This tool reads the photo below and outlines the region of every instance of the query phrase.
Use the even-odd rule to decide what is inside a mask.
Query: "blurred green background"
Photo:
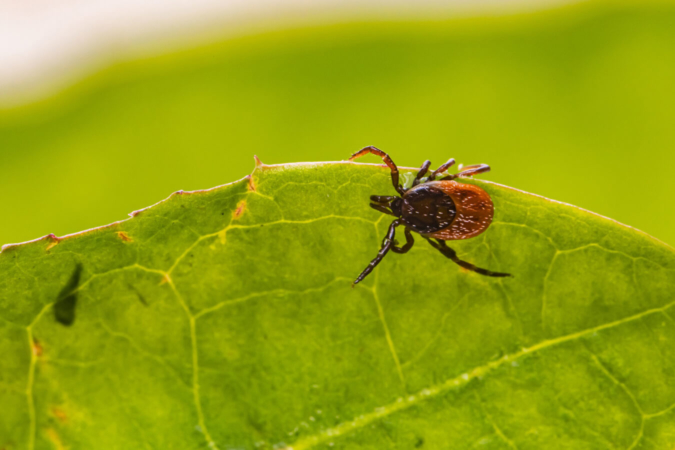
[[[589,2],[542,12],[478,19],[452,19],[423,22],[354,23],[269,32],[132,62],[119,63],[42,102],[0,111],[0,244],[32,239],[51,232],[63,235],[125,218],[127,213],[159,201],[175,190],[207,188],[239,179],[252,171],[254,153],[266,163],[346,159],[353,151],[370,144],[388,151],[399,165],[418,166],[427,158],[437,165],[452,157],[465,164],[489,163],[493,171],[483,178],[584,207],[645,231],[671,244],[675,243],[671,197],[675,192],[675,178],[670,171],[675,165],[675,5],[669,2],[635,3]]]

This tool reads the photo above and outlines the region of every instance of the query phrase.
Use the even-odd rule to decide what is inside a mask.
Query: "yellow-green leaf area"
[[[350,283],[376,254],[391,218],[367,207],[370,194],[394,195],[387,169],[379,165],[344,163],[258,165],[250,177],[211,190],[178,193],[122,222],[63,238],[49,236],[30,243],[5,247],[0,255],[0,405],[0,449],[175,448],[288,449],[672,449],[675,444],[675,259],[673,249],[641,232],[580,209],[492,183],[473,180],[490,194],[495,204],[495,221],[485,233],[473,239],[450,243],[460,257],[482,267],[514,274],[514,278],[489,278],[461,269],[418,237],[410,254],[389,254],[372,274],[353,289]]]

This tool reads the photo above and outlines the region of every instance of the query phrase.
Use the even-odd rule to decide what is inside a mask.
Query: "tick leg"
[[[476,165],[472,165],[464,167],[461,171],[455,174],[450,175],[446,177],[442,178],[442,180],[452,180],[459,177],[468,177],[482,173],[489,172],[491,168],[486,164],[480,164]]]
[[[382,245],[380,250],[377,255],[369,264],[357,278],[352,284],[352,288],[354,286],[364,279],[380,262],[392,247],[394,244],[395,231],[396,227],[400,224],[400,220],[394,220],[391,224],[385,237]]]
[[[409,228],[405,228],[405,230],[406,244],[402,247],[398,247],[394,244],[391,248],[391,251],[402,254],[407,252],[412,248],[414,243],[414,239],[411,232]]]
[[[458,258],[455,251],[446,245],[445,241],[436,239],[435,242],[427,238],[427,239],[432,246],[437,249],[445,256],[460,266],[464,268],[486,276],[497,277],[510,277],[513,275],[506,273],[502,273],[489,271],[489,270],[480,268],[468,262],[462,260]]]
[[[388,204],[395,199],[400,197],[394,196],[385,196],[371,195],[370,197],[370,201],[374,203],[384,204]]]
[[[423,164],[418,172],[416,177],[412,185],[415,186],[419,184],[422,177],[423,178],[426,174],[431,164],[429,160],[426,160]]]
[[[386,214],[394,216],[393,212],[387,207],[381,204],[375,203],[370,203],[370,207],[376,210]]]
[[[388,154],[377,148],[373,146],[369,146],[360,150],[352,155],[349,159],[349,162],[364,155],[371,153],[380,156],[383,160],[385,164],[389,167],[391,171],[391,175],[392,183],[397,192],[399,192],[402,196],[405,192],[405,189],[400,185],[399,180],[399,172],[397,167],[391,159]]]
[[[448,161],[432,172],[427,181],[431,181],[435,180],[436,176],[441,173],[442,173],[448,170],[447,169],[455,164],[455,162],[454,158],[452,158],[448,160]]]

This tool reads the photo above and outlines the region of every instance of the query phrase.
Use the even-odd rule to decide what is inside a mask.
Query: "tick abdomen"
[[[493,203],[488,193],[477,185],[461,183],[449,180],[425,183],[431,188],[441,190],[453,200],[456,211],[456,215],[452,223],[446,228],[431,233],[430,237],[443,240],[463,240],[479,235],[487,229],[492,222],[494,211]]]
[[[488,194],[482,189],[475,185],[459,183],[450,180],[425,182],[411,189],[403,196],[402,217],[407,225],[420,234],[443,240],[459,240],[473,237],[485,231],[493,220],[493,204]]]

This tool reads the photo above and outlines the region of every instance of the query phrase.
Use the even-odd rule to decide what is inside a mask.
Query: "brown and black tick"
[[[424,179],[429,171],[430,161],[425,161],[418,172],[410,188],[406,190],[399,182],[399,170],[389,155],[370,145],[351,155],[350,161],[370,153],[380,156],[391,171],[391,177],[394,188],[401,196],[387,196],[371,195],[370,206],[383,213],[396,217],[390,226],[377,256],[356,279],[353,286],[363,280],[380,262],[390,250],[396,253],[407,253],[412,247],[414,243],[412,232],[418,233],[445,256],[462,267],[482,275],[494,277],[510,277],[508,273],[495,272],[481,268],[458,258],[455,251],[446,245],[446,241],[467,239],[478,235],[485,231],[492,222],[494,209],[492,201],[488,193],[478,186],[452,181],[458,178],[471,176],[489,171],[490,167],[485,164],[466,166],[459,173],[448,175],[436,180],[437,176],[455,164],[455,160],[451,159],[432,172]],[[399,248],[394,240],[396,228],[401,225],[405,226],[406,244]]]

